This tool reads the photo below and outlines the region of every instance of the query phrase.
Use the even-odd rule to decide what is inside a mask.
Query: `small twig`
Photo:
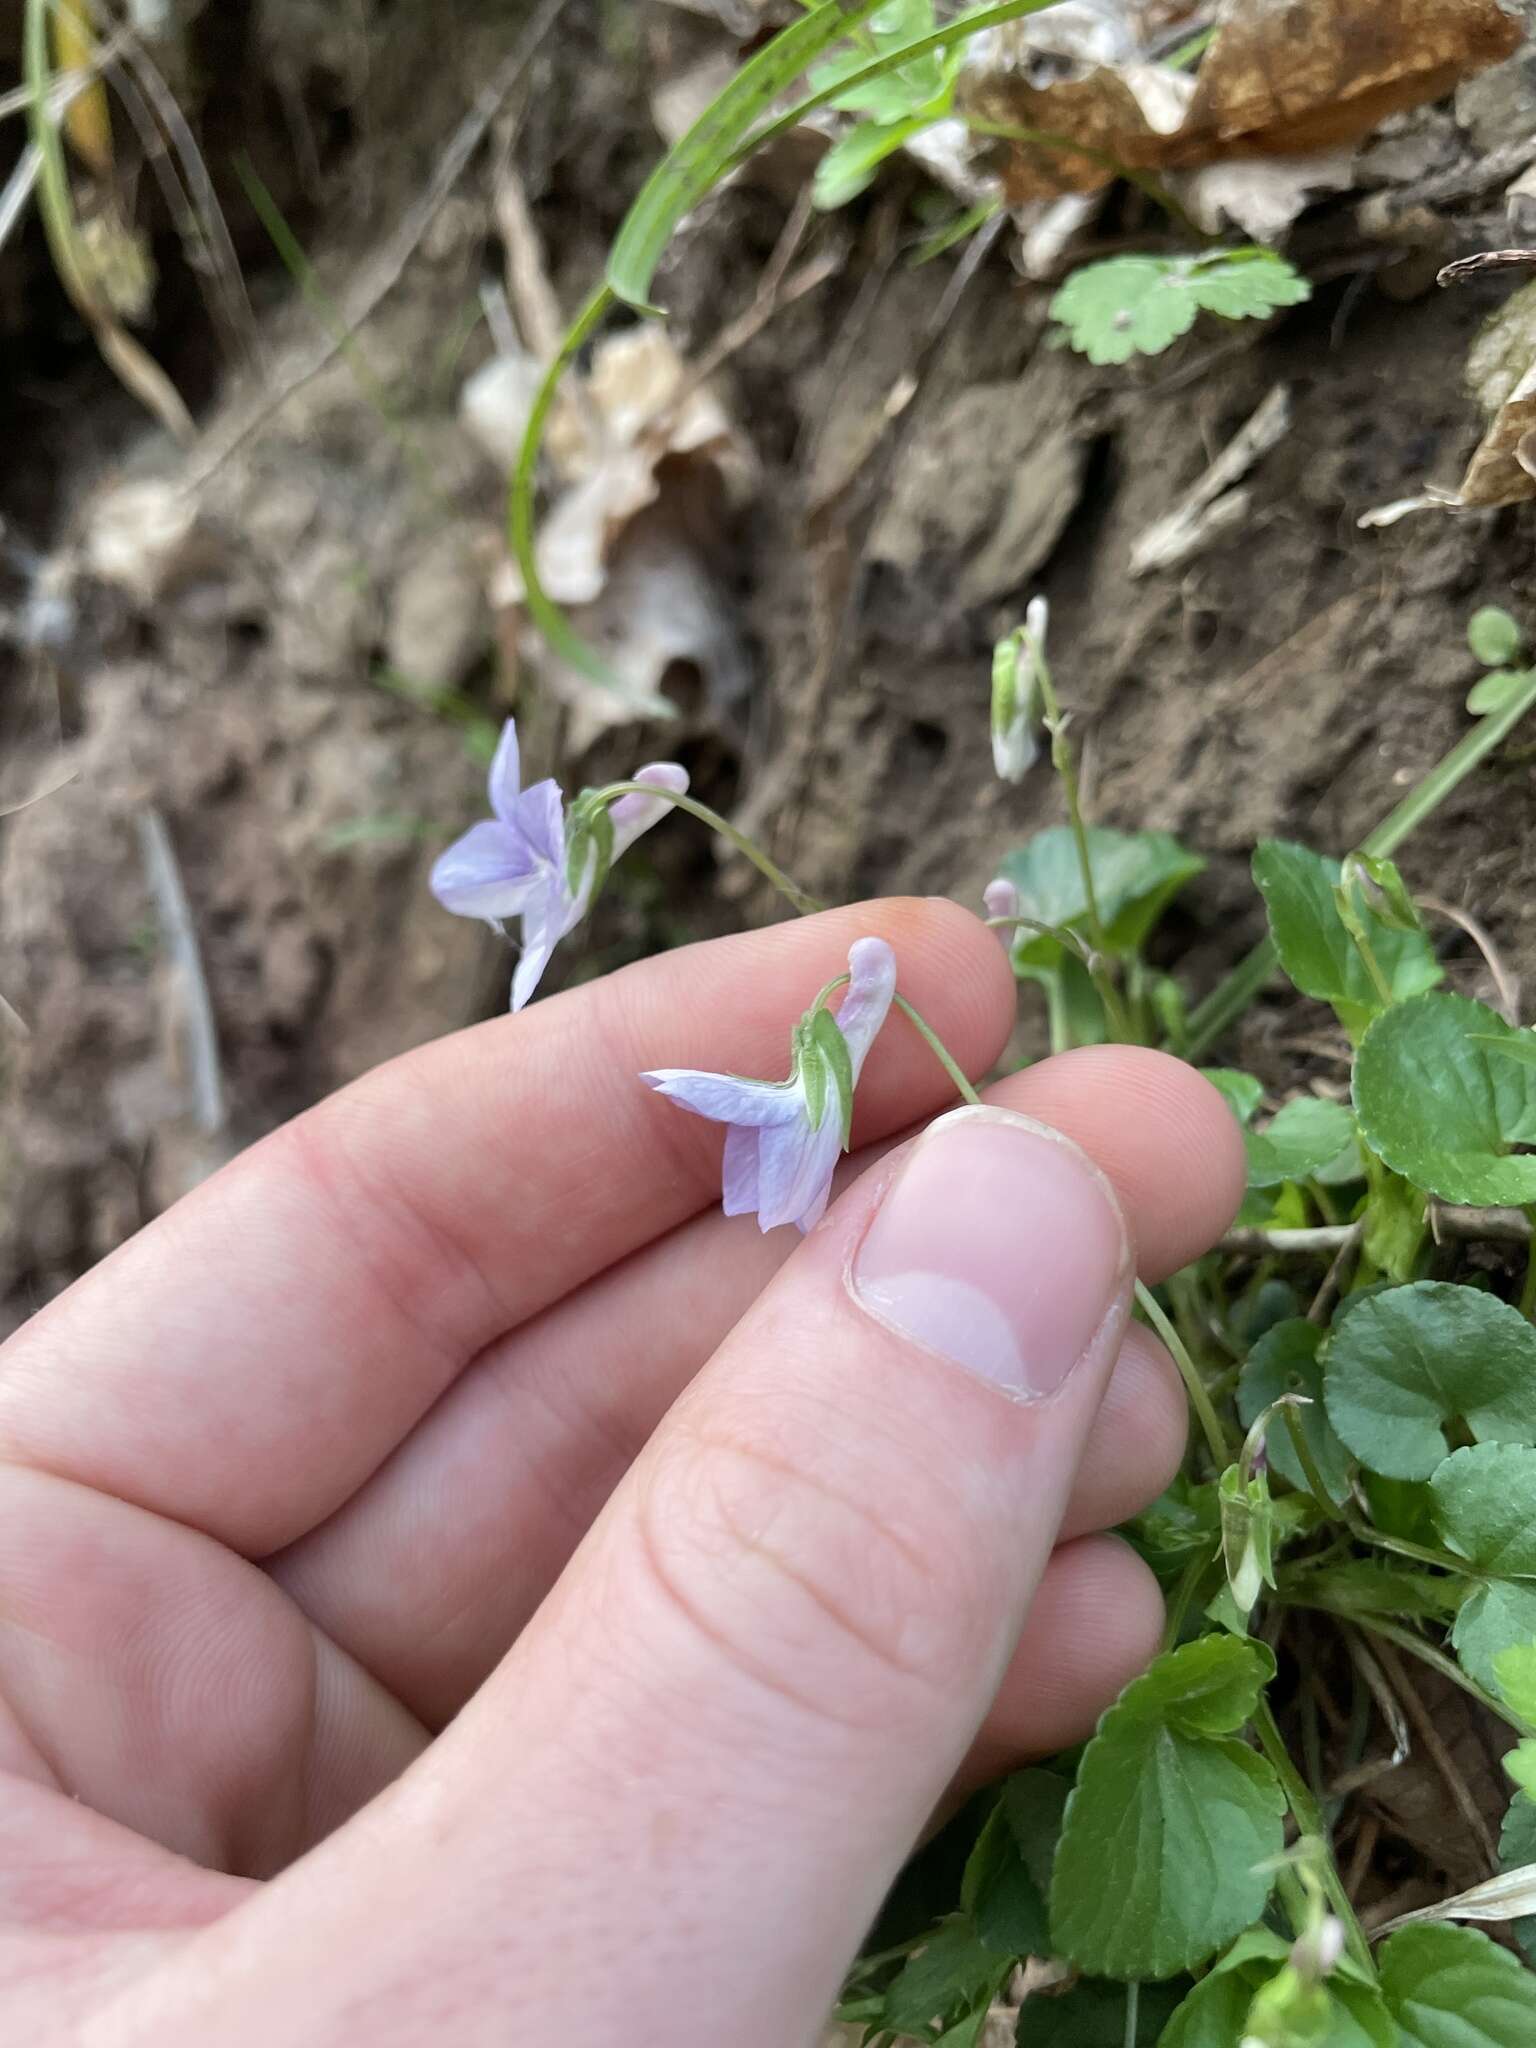
[[[1433,895],[1418,895],[1415,900],[1421,907],[1457,926],[1471,940],[1487,966],[1499,997],[1499,1008],[1508,1024],[1519,1026],[1519,980],[1507,970],[1491,936],[1483,925],[1470,914]]]
[[[1325,1325],[1356,1257],[1365,1232],[1365,1222],[1363,1218],[1348,1227],[1350,1234],[1338,1249],[1329,1267],[1322,1284],[1308,1311],[1308,1320],[1316,1326]]]
[[[398,283],[432,223],[452,193],[508,97],[514,91],[570,0],[545,0],[509,56],[493,76],[444,149],[425,191],[363,268],[362,282],[343,309],[341,326],[276,393],[264,393],[258,410],[241,420],[198,470],[190,485],[197,489],[269,422],[286,403],[327,368]]]
[[[167,827],[161,814],[151,806],[140,813],[137,820],[145,871],[174,971],[180,976],[185,1004],[186,1036],[192,1074],[194,1109],[200,1127],[211,1136],[224,1128],[227,1112],[220,1065],[216,1025],[192,913]]]
[[[1497,1849],[1482,1812],[1435,1725],[1435,1720],[1409,1679],[1395,1648],[1380,1640],[1373,1649],[1420,1740],[1487,1860],[1490,1869],[1497,1869]]]
[[[1226,1253],[1265,1256],[1334,1254],[1354,1243],[1362,1226],[1358,1223],[1293,1229],[1252,1227],[1233,1228],[1220,1241],[1218,1249]],[[1521,1210],[1506,1208],[1484,1208],[1431,1203],[1430,1223],[1437,1242],[1448,1240],[1526,1245],[1531,1241],[1532,1224]]]
[[[517,132],[514,125],[508,133],[493,183],[493,212],[504,249],[508,293],[526,349],[541,363],[551,362],[559,352],[565,325],[528,202],[526,189],[511,155]]]
[[[26,1040],[31,1037],[30,1027],[5,997],[0,993],[0,1020],[19,1038]]]

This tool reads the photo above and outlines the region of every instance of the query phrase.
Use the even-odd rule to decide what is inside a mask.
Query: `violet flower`
[[[792,1037],[792,1070],[789,1080],[779,1083],[692,1070],[657,1070],[640,1078],[683,1108],[727,1126],[723,1165],[723,1206],[727,1216],[756,1212],[763,1232],[789,1222],[808,1232],[826,1210],[837,1160],[848,1144],[853,1096],[866,1057],[889,1012],[896,986],[896,959],[887,941],[874,937],[858,940],[850,950],[848,987],[835,1018],[818,1004],[802,1018]]]
[[[493,818],[474,825],[436,861],[430,885],[442,905],[454,914],[483,918],[500,931],[509,918],[520,918],[522,949],[512,984],[511,1009],[520,1010],[532,996],[557,943],[583,919],[613,862],[670,808],[669,797],[687,792],[688,772],[677,764],[657,763],[639,769],[633,779],[656,787],[657,797],[631,793],[616,800],[605,814],[611,835],[598,823],[598,814],[582,814],[580,803],[568,812],[558,783],[547,779],[525,790],[520,787],[520,756],[515,720],[507,719],[487,778]]]

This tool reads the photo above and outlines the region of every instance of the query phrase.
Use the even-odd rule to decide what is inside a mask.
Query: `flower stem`
[[[980,1105],[980,1097],[970,1081],[933,1029],[907,1000],[898,994],[894,999],[895,1006],[912,1024],[937,1059],[963,1100],[974,1107]]]
[[[1528,1733],[1526,1726],[1511,1710],[1468,1675],[1453,1658],[1447,1656],[1409,1630],[1378,1616],[1355,1616],[1357,1625],[1366,1633],[1378,1635],[1420,1660],[1474,1699],[1488,1711],[1522,1736]]]
[[[1390,857],[1508,734],[1536,703],[1536,673],[1533,669],[1520,692],[1503,711],[1480,719],[1364,841],[1360,851],[1379,857]],[[1189,1016],[1184,1056],[1193,1063],[1239,1018],[1265,986],[1279,961],[1272,939],[1266,937]]]
[[[1112,976],[1104,964],[1109,943],[1099,905],[1073,749],[1067,735],[1067,725],[1044,649],[1026,628],[1025,638],[1045,715],[1044,724],[1052,739],[1051,761],[1062,786],[1081,873],[1092,952],[1087,964],[1089,975],[1103,1005],[1111,1034],[1121,1042],[1132,1042],[1133,1035]]]
[[[1174,1359],[1218,1470],[1225,1470],[1233,1461],[1234,1451],[1227,1439],[1226,1432],[1198,1369],[1177,1331],[1145,1284],[1138,1279],[1135,1286],[1136,1299]]]
[[[1253,1717],[1260,1744],[1279,1779],[1300,1834],[1318,1842],[1323,1858],[1322,1880],[1332,1908],[1345,1928],[1350,1954],[1375,1979],[1375,1970],[1369,1946],[1328,1846],[1329,1838],[1324,1817],[1311,1791],[1292,1760],[1276,1724],[1267,1697],[1261,1694]]]
[[[626,795],[637,794],[654,799],[662,793],[670,805],[686,812],[712,829],[753,864],[801,915],[821,912],[826,906],[799,886],[750,838],[718,813],[689,795],[658,791],[654,786],[637,782],[620,782],[605,786],[597,795],[597,802],[607,805]]]

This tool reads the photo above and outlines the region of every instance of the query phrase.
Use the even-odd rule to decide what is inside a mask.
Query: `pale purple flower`
[[[1017,918],[1020,914],[1021,903],[1018,887],[1006,877],[999,876],[987,885],[984,895],[984,905],[988,919],[1004,919]]]
[[[584,918],[608,865],[595,835],[587,830],[572,840],[564,798],[556,782],[547,779],[525,790],[520,787],[520,755],[515,720],[507,719],[488,777],[492,818],[476,824],[437,860],[430,881],[435,896],[452,913],[485,919],[499,930],[509,918],[520,918],[522,949],[512,986],[511,1008],[520,1010],[533,995],[556,944]],[[687,793],[688,772],[677,764],[659,763],[640,768],[632,779],[655,786],[657,797],[631,793],[614,802],[607,813],[614,832],[610,859],[616,859],[671,808],[669,797]]]
[[[834,1021],[847,1052],[847,1067],[840,1075],[816,1043],[811,1029],[817,1013],[810,1011],[795,1032],[795,1065],[788,1080],[780,1083],[691,1070],[658,1070],[641,1076],[649,1085],[686,1109],[727,1126],[723,1166],[724,1210],[730,1216],[756,1211],[763,1232],[789,1222],[808,1232],[825,1212],[839,1155],[845,1147],[852,1090],[894,998],[897,968],[894,953],[884,940],[872,937],[858,940],[850,950],[848,987]]]

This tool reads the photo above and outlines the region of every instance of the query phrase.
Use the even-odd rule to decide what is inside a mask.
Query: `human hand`
[[[1163,1611],[1151,1575],[1105,1530],[1159,1493],[1183,1449],[1185,1404],[1170,1363],[1144,1329],[1125,1326],[1132,1241],[1149,1280],[1195,1257],[1225,1226],[1242,1189],[1241,1142],[1216,1093],[1171,1059],[1123,1047],[1069,1054],[1006,1080],[987,1099],[1066,1135],[968,1111],[859,1177],[805,1242],[718,1216],[719,1134],[647,1092],[636,1075],[665,1061],[758,1074],[780,1070],[788,1026],[864,931],[893,941],[906,990],[973,1075],[997,1059],[1013,1017],[1014,984],[996,938],[954,905],[911,901],[837,912],[673,954],[407,1056],[261,1143],[38,1315],[0,1355],[0,2038],[16,2043],[311,2048],[540,2043],[785,2048],[812,2039],[891,1876],[951,1789],[1078,1738],[1157,1644]],[[913,1032],[892,1022],[861,1082],[856,1143],[875,1148],[944,1107],[946,1081]]]

